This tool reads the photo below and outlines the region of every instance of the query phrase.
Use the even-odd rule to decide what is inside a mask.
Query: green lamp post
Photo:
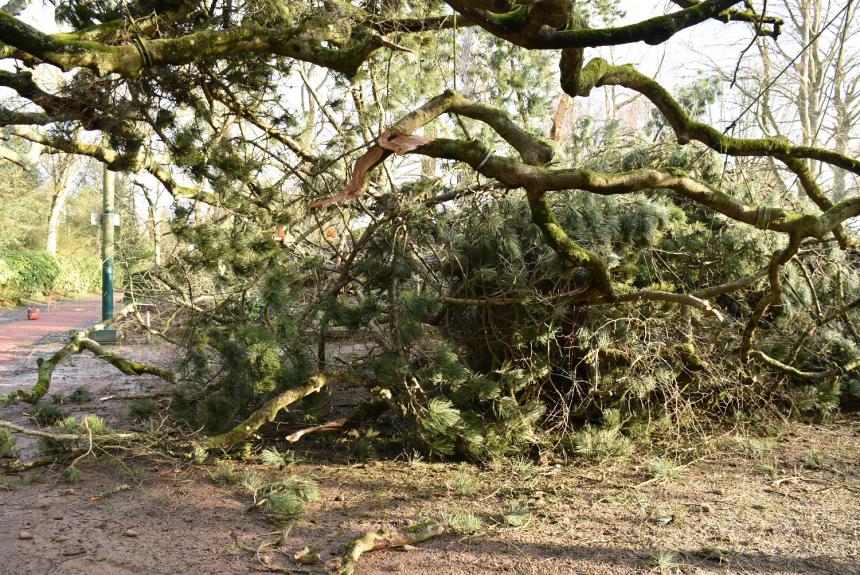
[[[115,193],[115,175],[105,165],[103,169],[103,210],[101,215],[102,235],[102,245],[101,249],[102,263],[102,322],[112,320],[114,316],[114,268],[113,263],[114,257],[115,223],[114,203]],[[113,325],[92,334],[95,340],[102,343],[116,343],[119,338],[119,331]]]

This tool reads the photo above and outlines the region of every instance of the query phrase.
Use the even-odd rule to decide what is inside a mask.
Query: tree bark
[[[54,256],[57,252],[57,246],[60,220],[71,191],[69,184],[71,177],[73,162],[71,156],[67,156],[60,159],[56,166],[53,181],[53,189],[49,219],[48,224],[46,244],[46,251]]]

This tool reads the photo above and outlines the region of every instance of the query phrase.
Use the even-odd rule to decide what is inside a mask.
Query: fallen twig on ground
[[[425,541],[444,533],[445,528],[441,522],[430,518],[415,525],[401,529],[385,529],[375,532],[371,532],[355,539],[348,545],[337,575],[354,575],[358,560],[363,553],[381,549],[411,545]]]
[[[7,421],[0,420],[0,428],[5,428],[27,435],[58,441],[76,441],[87,440],[90,434],[58,433],[53,433],[41,430],[26,428]],[[109,441],[137,439],[143,436],[138,433],[108,433],[95,436],[100,441]]]

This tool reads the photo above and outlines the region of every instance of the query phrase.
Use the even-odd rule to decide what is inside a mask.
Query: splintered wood
[[[353,170],[352,176],[347,186],[337,195],[310,204],[309,208],[323,208],[360,197],[366,189],[370,171],[377,166],[392,152],[398,155],[403,155],[429,143],[431,139],[393,131],[384,131],[377,140],[378,145],[374,146],[357,161]]]

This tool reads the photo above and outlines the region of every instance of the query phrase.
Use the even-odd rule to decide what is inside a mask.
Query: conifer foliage
[[[173,421],[212,435],[226,432],[282,394],[323,373],[330,385],[278,417],[295,429],[324,423],[335,395],[358,389],[344,427],[354,430],[353,452],[381,436],[395,446],[442,458],[492,459],[559,449],[593,458],[630,453],[634,438],[697,432],[726,420],[756,420],[778,410],[827,419],[860,393],[860,338],[855,324],[860,290],[855,219],[860,213],[860,197],[832,201],[816,179],[822,165],[860,176],[860,161],[832,150],[803,146],[762,133],[739,139],[705,122],[725,83],[706,78],[675,90],[631,67],[591,57],[587,49],[640,42],[659,46],[684,29],[740,26],[767,42],[777,42],[782,22],[737,0],[673,1],[674,9],[641,22],[621,25],[621,2],[393,1],[194,1],[57,2],[55,16],[69,31],[49,35],[4,12],[0,17],[0,58],[19,67],[0,78],[33,113],[0,112],[9,137],[98,160],[169,196],[169,214],[151,225],[156,262],[135,262],[128,292],[169,308],[157,331],[182,350],[182,384],[170,402]],[[592,115],[581,101],[610,89],[625,90],[651,107],[632,122],[620,122],[616,111]],[[67,70],[65,85],[50,93],[35,82],[27,66]],[[301,497],[272,493],[273,515],[301,507]],[[101,140],[88,140],[69,126],[101,131]],[[796,183],[787,187],[774,165],[782,165]]]

